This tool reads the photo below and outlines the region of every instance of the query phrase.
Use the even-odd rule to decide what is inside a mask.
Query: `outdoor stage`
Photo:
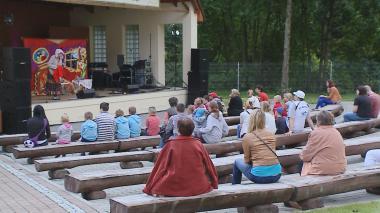
[[[110,105],[110,112],[113,113],[118,109],[122,109],[128,116],[128,108],[131,106],[136,106],[138,115],[139,114],[148,112],[148,107],[152,106],[156,107],[157,111],[161,111],[165,110],[169,107],[168,100],[171,97],[177,97],[180,103],[185,103],[187,95],[187,90],[182,88],[172,88],[168,89],[160,89],[162,90],[155,89],[139,90],[139,93],[123,95],[124,94],[111,94],[111,91],[107,90],[102,90],[96,91],[96,97],[87,99],[78,99],[73,95],[65,95],[61,96],[61,100],[53,101],[51,97],[41,96],[36,96],[32,97],[32,108],[38,104],[42,105],[45,109],[46,115],[49,119],[50,124],[61,124],[60,118],[63,113],[68,113],[71,122],[79,122],[84,120],[84,113],[88,111],[92,112],[96,116],[99,112],[99,104],[102,102],[108,102]]]

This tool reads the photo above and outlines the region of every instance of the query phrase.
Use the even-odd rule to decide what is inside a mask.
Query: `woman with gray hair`
[[[240,116],[240,113],[243,112],[243,102],[240,96],[240,94],[238,90],[236,89],[232,89],[231,91],[229,104],[227,112],[228,114],[228,116]]]
[[[342,137],[340,133],[333,127],[334,121],[334,116],[330,112],[326,111],[321,111],[317,116],[317,128],[313,130],[310,134],[307,144],[303,149],[300,155],[301,160],[303,161],[303,165],[302,169],[301,176],[310,175],[334,175],[344,173],[346,169],[347,163],[345,152],[345,145]]]

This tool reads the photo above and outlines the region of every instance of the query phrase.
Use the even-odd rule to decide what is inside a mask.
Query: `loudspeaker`
[[[5,134],[19,134],[28,132],[26,127],[27,121],[31,116],[31,107],[29,106],[27,107],[17,107],[11,110],[4,112],[3,113],[3,129]]]
[[[30,50],[29,48],[15,47],[5,47],[2,51],[3,59],[2,57],[3,66],[3,70],[2,79],[6,81],[23,80],[30,80],[31,78],[31,61],[30,54],[31,56]]]
[[[6,112],[13,110],[14,108],[21,107],[30,107],[31,105],[31,99],[30,80],[15,80],[13,81],[5,81],[1,82],[0,86],[1,100],[0,98],[1,109]]]
[[[117,63],[118,67],[122,67],[120,66],[124,65],[124,55],[117,55]]]
[[[94,89],[86,89],[82,90],[76,93],[77,98],[80,99],[84,99],[91,98],[95,97],[96,93]]]
[[[194,48],[192,49],[191,50],[191,69],[194,73],[194,71],[204,72],[208,72],[209,68],[209,53],[208,49]]]
[[[191,70],[188,74],[188,98],[187,103],[189,104],[193,104],[194,99],[198,97],[202,97],[207,94],[208,94],[208,74],[209,68],[208,49],[191,49]]]

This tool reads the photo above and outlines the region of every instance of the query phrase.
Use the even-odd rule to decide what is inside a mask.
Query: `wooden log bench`
[[[225,120],[227,124],[228,125],[230,126],[240,124],[240,116],[227,116],[229,117],[224,117]]]
[[[91,172],[76,174],[65,175],[64,185],[66,190],[77,193],[82,193],[82,197],[86,199],[98,199],[105,198],[106,194],[103,190],[109,188],[132,185],[141,184],[145,183],[151,171],[152,167],[143,167],[145,168],[140,168],[124,170],[109,170],[98,172]],[[349,139],[345,141],[346,147],[346,155],[355,155],[360,154],[368,149],[376,148],[380,148],[380,136],[375,136],[377,137],[369,138]],[[294,167],[297,166],[300,161],[299,155],[302,149],[289,149],[287,150],[278,150],[277,152],[280,162],[284,169],[290,171],[289,173],[294,173]],[[222,180],[222,183],[232,172],[233,164],[236,158],[243,158],[243,155],[235,155],[227,157],[212,159],[219,176]]]
[[[76,156],[60,158],[36,160],[35,162],[36,170],[40,172],[49,170],[50,178],[63,178],[62,172],[58,173],[55,171],[59,170],[72,168],[85,165],[106,163],[121,162],[121,168],[135,168],[141,166],[140,161],[149,161],[153,162],[160,150],[150,150],[150,152],[144,151],[140,152],[103,154],[91,156]],[[226,153],[235,152],[241,152],[242,148],[241,141],[237,140],[213,144],[206,144],[204,145],[210,154],[215,154],[219,157],[223,157]],[[374,120],[362,122],[355,122],[339,124],[335,126],[341,133],[348,133],[347,128],[352,131],[361,130],[375,126],[379,122],[380,124],[380,119],[378,120]],[[277,146],[298,144],[307,140],[309,131],[303,133],[293,134],[289,136],[285,135],[277,135]],[[66,170],[63,174],[67,174]],[[132,162],[137,161],[139,162]]]
[[[0,135],[0,146],[2,146],[3,151],[10,152],[12,152],[14,146],[17,145],[23,144],[23,143],[28,137],[28,135],[26,134],[15,134],[11,135]],[[78,131],[74,131],[74,133],[72,137],[72,141],[76,141],[79,140],[80,136],[80,132]],[[52,131],[51,136],[49,139],[49,142],[55,142],[57,139],[57,133]]]
[[[13,154],[16,159],[23,158],[27,158],[32,159],[28,162],[33,162],[33,159],[42,157],[68,154],[88,152],[97,152],[113,150],[122,151],[127,151],[131,149],[138,148],[150,147],[159,146],[160,136],[142,136],[140,137],[117,141],[91,142],[73,142],[69,144],[53,144],[55,145],[50,144],[46,146],[37,147],[33,148],[17,147],[14,148]]]
[[[316,118],[317,114],[321,111],[327,111],[331,112],[334,116],[335,117],[337,117],[341,115],[344,111],[344,109],[342,105],[338,104],[334,104],[332,105],[328,105],[324,107],[320,108],[316,110],[312,110],[310,113],[310,116],[314,123],[315,121],[316,123]],[[307,122],[306,123],[307,125]]]
[[[344,174],[333,176],[309,176],[289,175],[282,177],[278,183],[268,184],[257,184],[246,182],[240,185],[219,185],[219,188],[208,193],[196,196],[186,197],[156,197],[143,194],[112,198],[110,200],[110,213],[135,212],[167,213],[172,212],[193,212],[206,211],[230,208],[240,208],[241,212],[268,213],[279,213],[279,208],[272,203],[289,202],[297,202],[301,209],[309,209],[323,207],[323,204],[319,197],[364,189],[371,189],[380,187],[380,166],[375,167],[349,170]]]

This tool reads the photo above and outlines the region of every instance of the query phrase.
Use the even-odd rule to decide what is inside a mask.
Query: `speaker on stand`
[[[203,96],[208,94],[208,83],[209,61],[209,53],[208,49],[202,49],[198,48],[196,49],[191,49],[191,70],[188,74],[188,93],[187,104],[193,104],[195,98],[199,97],[203,97]]]
[[[30,87],[31,73],[30,49],[16,47],[18,48],[3,48],[2,53],[3,53],[2,62],[3,66],[2,73],[2,80],[0,83],[1,103],[0,103],[3,116],[3,132],[7,134],[11,134],[26,133],[26,122],[31,116],[31,91]]]

